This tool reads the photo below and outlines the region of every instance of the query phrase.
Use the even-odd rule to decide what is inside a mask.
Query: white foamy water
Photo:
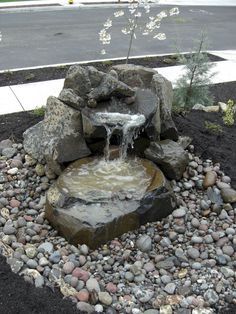
[[[106,112],[99,112],[94,115],[93,119],[95,124],[104,126],[106,130],[107,134],[106,141],[106,146],[104,151],[105,159],[108,160],[110,156],[109,153],[110,140],[113,133],[116,129],[122,130],[122,141],[120,147],[120,158],[124,160],[127,156],[127,151],[129,146],[132,147],[134,139],[136,138],[141,128],[144,124],[146,120],[144,115],[140,114],[124,114],[113,112],[112,113]]]

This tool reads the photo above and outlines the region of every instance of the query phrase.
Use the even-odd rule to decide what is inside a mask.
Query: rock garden
[[[115,65],[106,73],[91,66],[72,66],[67,73],[63,89],[58,98],[50,96],[43,116],[29,112],[0,116],[0,252],[0,308],[3,313],[80,313],[185,314],[236,313],[236,303],[236,124],[226,125],[221,115],[227,105],[220,103],[212,112],[202,107],[187,113],[176,113],[172,111],[173,93],[171,84],[154,70],[141,66]],[[224,87],[214,86],[212,91],[218,101],[236,97]],[[225,95],[219,91],[223,87]]]

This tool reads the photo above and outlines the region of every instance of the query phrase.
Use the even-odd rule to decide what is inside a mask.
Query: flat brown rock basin
[[[60,176],[56,182],[49,190],[47,195],[46,216],[52,225],[70,242],[75,244],[84,243],[93,248],[95,248],[104,243],[126,232],[137,228],[146,222],[158,220],[170,214],[175,207],[175,199],[167,181],[160,169],[152,162],[146,159],[131,159],[126,162],[116,161],[111,161],[107,162],[93,158],[83,158],[72,163]]]

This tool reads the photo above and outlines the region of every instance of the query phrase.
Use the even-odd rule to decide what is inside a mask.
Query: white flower
[[[102,44],[106,45],[104,44],[110,44],[111,39],[111,35],[110,34],[106,32],[106,29],[102,29],[99,33],[99,39],[102,43]]]
[[[158,15],[157,13],[157,18],[161,19],[167,17],[167,15],[166,11],[161,11]]]
[[[142,14],[140,13],[142,12],[137,12],[134,16],[139,18],[139,16],[140,18]]]
[[[166,37],[165,33],[159,33],[152,38],[156,39],[157,38],[159,40],[165,40],[166,38]]]
[[[123,28],[122,27],[121,32],[126,35],[129,34],[130,34],[130,30],[127,30],[127,28]]]
[[[178,15],[179,14],[179,10],[178,7],[175,7],[171,9],[170,10],[169,12],[170,16],[174,15]]]
[[[124,11],[122,10],[118,11],[117,10],[114,14],[115,17],[119,17],[124,15]]]
[[[107,54],[106,53],[106,50],[104,49],[102,49],[100,53],[103,55]]]
[[[112,21],[109,17],[106,22],[104,24],[105,29],[107,29],[111,27],[112,25]]]

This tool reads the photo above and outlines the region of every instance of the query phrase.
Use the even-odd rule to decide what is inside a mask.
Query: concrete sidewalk
[[[59,80],[54,80],[10,86],[0,87],[0,114],[4,114],[22,111],[23,110],[31,110],[46,105],[47,98],[50,96],[58,96],[63,87],[64,79],[57,79]],[[215,66],[212,71],[217,73],[212,80],[212,84],[234,81],[236,81],[236,51],[231,51],[211,51],[210,53],[226,59],[225,61],[214,62]],[[174,87],[177,79],[183,74],[184,66],[171,66],[173,67],[156,68],[157,71],[171,81]]]

